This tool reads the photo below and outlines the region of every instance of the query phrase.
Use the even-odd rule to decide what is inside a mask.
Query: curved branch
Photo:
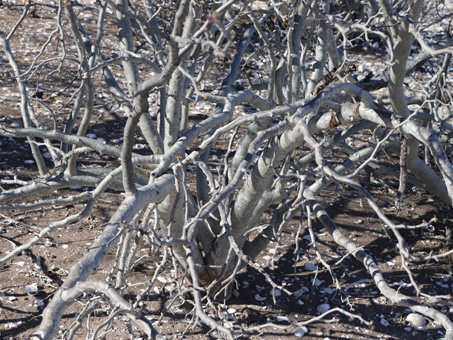
[[[315,195],[309,188],[303,193],[309,203],[313,205],[313,210],[324,227],[328,228],[329,233],[337,244],[343,247],[355,257],[358,261],[362,262],[364,266],[383,295],[390,299],[395,304],[410,308],[415,312],[420,313],[438,321],[446,330],[445,339],[453,340],[453,323],[449,320],[447,316],[435,309],[422,304],[390,287],[386,282],[378,266],[372,257],[362,250],[363,248],[358,245],[349,238],[344,235],[330,217],[322,206],[317,200]]]
[[[79,282],[73,287],[64,291],[60,297],[62,303],[70,304],[75,301],[81,296],[87,293],[96,293],[106,295],[115,306],[121,308],[123,313],[129,316],[147,335],[151,339],[156,339],[157,332],[153,327],[150,321],[145,318],[141,313],[132,309],[131,308],[130,302],[126,301],[115,289],[104,282],[97,280],[90,280],[83,282]],[[31,339],[44,339],[40,337],[39,338],[38,333],[31,336]],[[53,326],[57,327],[58,325]]]
[[[65,301],[61,298],[66,290],[85,280],[88,276],[95,272],[106,255],[118,241],[118,237],[122,232],[124,224],[130,222],[133,218],[142,208],[151,203],[160,203],[174,188],[174,176],[170,175],[164,175],[158,179],[153,183],[139,189],[132,195],[126,198],[106,225],[104,230],[95,240],[88,250],[83,256],[71,269],[63,285],[56,291],[54,296],[43,312],[43,320],[36,333],[43,340],[52,340],[57,331],[60,320],[64,312],[70,305],[71,301]]]

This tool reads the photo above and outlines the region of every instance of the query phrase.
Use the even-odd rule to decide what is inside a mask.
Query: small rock
[[[141,143],[136,144],[134,145],[134,149],[139,150],[145,149],[146,147],[146,145]]]
[[[232,329],[234,327],[233,323],[229,322],[224,322],[224,327],[228,329]]]
[[[303,238],[304,239],[310,242],[311,244],[313,242],[311,236],[309,235],[304,235]]]
[[[38,307],[40,307],[40,308],[45,306],[45,303],[40,299],[36,299],[35,301],[35,305]]]
[[[293,293],[294,296],[298,298],[302,296],[305,293],[309,292],[309,289],[308,288],[303,286],[304,287],[302,287],[298,290],[294,292]]]
[[[414,327],[418,327],[422,326],[426,324],[426,319],[421,315],[417,313],[410,313],[406,318],[406,320],[410,325]]]
[[[33,283],[26,286],[26,293],[27,295],[31,295],[33,296],[37,294],[38,292],[38,287],[36,283]]]
[[[304,264],[304,269],[310,271],[315,271],[317,268],[317,266],[312,263],[308,262]]]
[[[324,289],[323,290],[322,292],[326,294],[332,294],[336,291],[334,290],[336,289],[330,288],[329,287]]]
[[[330,309],[330,305],[328,304],[322,304],[317,307],[317,312],[321,314],[326,312]]]
[[[303,330],[302,328],[300,329],[295,330],[293,334],[295,335],[293,336],[299,337],[303,337],[305,334],[304,328]]]
[[[166,283],[167,281],[167,279],[161,276],[159,276],[158,275],[157,280],[162,283]]]
[[[259,294],[255,294],[255,300],[260,301],[264,301],[268,298],[260,296]]]
[[[379,296],[381,297],[373,298],[372,301],[376,304],[382,305],[387,303],[387,298],[383,296]]]
[[[380,322],[384,327],[388,327],[390,324],[382,315],[381,318]]]
[[[245,322],[249,324],[254,324],[262,322],[262,321],[264,318],[264,316],[257,311],[250,308],[244,308],[241,315],[241,319]]]
[[[287,322],[289,323],[290,321],[288,317],[286,316],[277,316],[277,322]]]

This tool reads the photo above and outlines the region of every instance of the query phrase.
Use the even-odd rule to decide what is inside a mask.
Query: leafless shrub
[[[235,275],[247,264],[265,275],[265,271],[253,261],[273,238],[278,240],[284,227],[297,214],[302,214],[301,223],[310,226],[315,215],[337,244],[363,264],[380,291],[391,301],[437,320],[446,329],[445,339],[453,339],[453,324],[444,314],[394,290],[386,282],[373,258],[351,239],[345,236],[327,213],[318,196],[331,182],[340,183],[360,193],[397,239],[402,262],[416,289],[417,285],[406,264],[427,259],[412,255],[399,231],[403,227],[392,222],[356,178],[366,167],[379,171],[376,153],[384,149],[401,159],[397,173],[400,185],[394,209],[402,209],[408,178],[450,206],[453,199],[453,168],[445,149],[451,142],[451,36],[446,34],[449,17],[437,18],[440,1],[391,1],[262,1],[182,1],[166,3],[117,0],[78,3],[70,0],[46,4],[26,4],[18,24],[1,37],[2,46],[17,84],[23,127],[1,126],[0,136],[27,139],[40,175],[30,183],[17,180],[4,183],[15,187],[0,193],[1,212],[84,202],[85,209],[49,225],[27,243],[10,250],[1,260],[2,264],[32,246],[57,227],[65,226],[86,217],[108,187],[124,192],[124,200],[89,249],[74,266],[45,309],[35,339],[53,339],[65,310],[85,293],[101,295],[110,302],[109,319],[121,313],[132,318],[151,339],[157,336],[150,322],[123,298],[124,276],[137,262],[140,247],[162,248],[165,256],[160,269],[172,258],[185,274],[194,300],[196,317],[231,339],[245,330],[226,328],[222,321],[206,312],[205,303],[230,296]],[[29,66],[21,65],[9,44],[34,5],[57,13],[52,33],[42,43]],[[78,87],[60,109],[70,112],[63,127],[56,124],[60,114],[37,98],[27,82],[59,73],[71,76]],[[123,112],[127,118],[120,146],[89,138],[86,132],[102,107]],[[364,145],[344,147],[349,156],[342,165],[333,166],[326,151],[345,144],[345,138],[371,130],[375,136]],[[89,279],[106,256],[120,242],[112,285]],[[101,168],[79,168],[77,160],[81,155],[105,155],[120,160],[120,165]],[[74,186],[88,186],[91,191],[61,200],[55,191]],[[358,48],[381,54],[371,68],[357,60]],[[215,108],[195,124],[188,123],[200,103],[211,103]],[[151,154],[141,155],[133,152],[137,130]],[[118,41],[105,41],[106,21],[115,21]],[[413,75],[422,64],[431,69],[431,79],[421,81]],[[88,12],[97,17],[95,31],[79,18]],[[99,305],[93,301],[78,318],[76,326]],[[212,147],[224,139],[229,148],[219,156]],[[428,29],[435,24],[442,28],[434,38]],[[189,187],[193,167],[196,171],[195,187]],[[427,163],[420,158],[420,145],[425,147]],[[237,115],[241,104],[254,109]],[[43,148],[47,148],[52,165],[43,158]],[[450,253],[432,254],[428,258],[442,258]],[[273,288],[284,289],[269,278]],[[329,266],[318,251],[320,262]],[[429,223],[412,227],[429,228]],[[46,112],[49,120],[37,113]],[[263,215],[270,214],[264,224]]]

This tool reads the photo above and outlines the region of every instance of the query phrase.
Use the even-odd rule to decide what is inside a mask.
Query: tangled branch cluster
[[[377,287],[393,304],[404,306],[438,321],[446,329],[445,339],[453,339],[453,325],[446,315],[389,287],[373,257],[338,228],[318,196],[334,182],[360,194],[397,240],[402,263],[418,295],[423,294],[410,271],[410,263],[448,257],[452,251],[424,256],[413,255],[400,232],[401,228],[430,228],[430,223],[406,227],[393,223],[359,179],[365,171],[390,174],[400,181],[393,210],[402,209],[408,184],[421,187],[450,207],[453,201],[453,167],[448,154],[451,142],[451,37],[445,25],[451,17],[438,17],[441,1],[246,1],[179,1],[166,4],[155,1],[100,0],[93,4],[67,0],[53,4],[37,2],[18,6],[23,11],[15,26],[0,36],[1,43],[17,88],[17,97],[1,98],[19,102],[23,127],[0,126],[0,137],[26,138],[40,175],[31,181],[2,179],[5,189],[0,195],[0,212],[34,211],[47,206],[64,206],[83,203],[84,208],[39,230],[35,237],[3,254],[0,263],[6,263],[57,229],[87,218],[108,188],[124,194],[120,205],[84,255],[75,263],[43,312],[43,320],[34,335],[36,339],[53,339],[65,311],[84,295],[102,296],[111,303],[107,319],[92,334],[94,340],[112,319],[122,313],[132,320],[152,339],[158,335],[152,324],[137,308],[142,298],[151,290],[161,270],[173,263],[180,283],[178,297],[190,290],[196,318],[230,338],[256,329],[227,328],[224,321],[207,312],[206,306],[231,296],[235,275],[247,265],[265,275],[273,287],[290,295],[296,294],[273,281],[255,260],[272,239],[279,241],[284,228],[300,214],[300,229],[307,227],[316,248],[313,221],[319,221],[339,247],[362,263]],[[28,66],[22,63],[10,45],[33,9],[55,13],[52,30],[36,49]],[[125,276],[139,261],[141,248],[163,251],[163,259],[149,285],[133,305],[124,299]],[[48,104],[28,84],[62,74],[72,78],[71,93],[62,107]],[[116,134],[122,137],[117,144],[91,138],[87,133],[93,121],[100,118],[104,109],[109,113],[123,113],[127,120]],[[108,253],[117,249],[115,266],[107,279],[115,283],[91,279]],[[66,336],[69,340],[100,304],[95,299],[89,301]],[[371,70],[359,62],[358,51],[365,48],[380,54]],[[83,166],[81,159],[101,156],[120,161],[101,168]],[[391,169],[377,161],[381,151],[399,157],[398,167]],[[190,119],[201,102],[216,108],[194,124]],[[57,192],[76,186],[90,187],[86,192],[61,198]],[[333,148],[342,149],[348,156],[337,166],[330,157]],[[434,23],[444,28],[435,44],[430,43],[429,30]],[[373,135],[362,145],[347,145],[345,141],[352,136],[369,135]],[[421,82],[416,73],[425,65],[432,70],[431,79]],[[148,154],[137,153],[136,134],[141,136]],[[319,262],[331,269],[324,256],[316,247]],[[215,149],[221,143],[228,146],[219,157]],[[338,290],[345,289],[331,272]],[[80,19],[89,12],[93,18],[87,22]],[[61,87],[56,96],[70,90]],[[356,318],[347,311],[334,309]]]

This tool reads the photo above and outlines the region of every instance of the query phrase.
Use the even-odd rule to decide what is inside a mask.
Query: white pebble
[[[417,313],[410,313],[406,318],[406,320],[410,325],[414,327],[418,327],[422,326],[426,324],[426,319],[421,315]]]
[[[230,322],[225,322],[224,325],[225,328],[231,329],[235,326],[232,325],[234,324]]]
[[[26,294],[29,295],[36,295],[38,292],[38,287],[36,283],[33,283],[26,286]]]
[[[163,276],[159,276],[158,275],[157,280],[162,283],[166,283],[167,282],[166,278],[162,277]]]
[[[277,316],[277,321],[280,322],[290,322],[289,318],[286,316]]]
[[[35,305],[38,307],[43,307],[45,306],[44,302],[40,299],[36,299],[35,301]]]
[[[305,335],[305,331],[302,329],[299,329],[295,330],[293,334],[295,335],[293,336],[299,337],[303,337]]]
[[[146,147],[146,145],[144,144],[139,143],[134,145],[134,149],[139,150],[145,149]]]

